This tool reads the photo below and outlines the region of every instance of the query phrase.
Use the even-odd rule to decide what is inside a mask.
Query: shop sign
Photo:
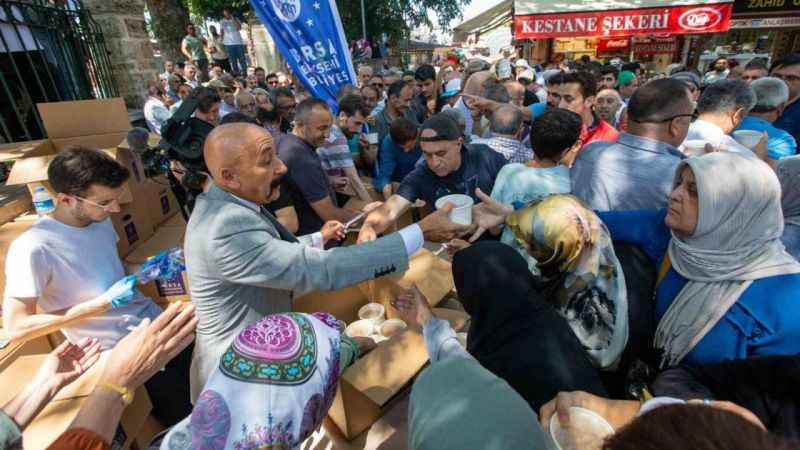
[[[800,16],[796,17],[778,17],[764,18],[742,19],[732,19],[730,22],[730,29],[745,29],[768,28],[777,28],[800,27]]]
[[[677,53],[678,48],[677,37],[668,37],[666,38],[634,38],[633,47],[633,51],[635,55],[671,54]]]
[[[732,3],[716,4],[628,10],[602,11],[550,14],[540,14],[515,16],[515,39],[540,39],[547,38],[593,36],[608,37],[629,36],[659,33],[680,34],[689,33],[693,34],[723,32],[728,30],[732,8]]]
[[[736,0],[734,6],[733,13],[737,14],[742,13],[753,13],[776,12],[785,12],[800,11],[800,0]]]
[[[603,39],[598,40],[597,45],[597,54],[613,53],[622,52],[628,52],[630,48],[630,39],[626,37],[621,38]]]

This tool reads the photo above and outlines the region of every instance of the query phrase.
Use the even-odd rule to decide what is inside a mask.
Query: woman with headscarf
[[[307,314],[297,313],[272,314],[243,330],[234,340],[222,357],[218,367],[208,381],[194,406],[192,414],[170,430],[161,445],[162,450],[201,449],[240,450],[265,448],[285,450],[296,449],[321,423],[333,401],[340,373],[359,356],[361,341],[356,341],[343,334],[341,323],[332,316],[324,313]]]
[[[776,169],[777,175],[781,185],[782,194],[781,201],[784,219],[784,229],[781,239],[788,253],[800,261],[800,156],[793,156],[780,159]]]
[[[579,275],[561,276],[554,273],[560,270],[557,263],[551,278],[537,278],[529,271],[527,262],[510,246],[497,242],[483,241],[456,253],[453,259],[453,274],[460,301],[471,318],[467,341],[467,351],[487,369],[507,382],[536,410],[561,390],[586,390],[599,395],[606,395],[606,390],[595,367],[596,361],[616,360],[617,342],[611,347],[608,340],[614,341],[616,322],[606,314],[616,306],[600,300],[600,295],[571,296],[567,292],[576,289],[589,295],[589,290],[578,289],[586,282]],[[558,305],[550,302],[548,295],[565,300],[568,304]],[[587,333],[578,338],[570,325]],[[587,348],[594,348],[594,361],[589,355]]]
[[[409,407],[409,438],[408,447],[413,450],[459,450],[469,448],[488,450],[543,450],[547,448],[545,437],[538,425],[536,414],[526,402],[507,382],[488,371],[459,344],[455,333],[447,321],[436,318],[427,301],[415,286],[392,303],[401,317],[411,326],[421,327],[431,364],[419,375],[412,388]]]
[[[708,364],[760,355],[800,354],[800,305],[796,302],[800,291],[800,264],[785,251],[781,239],[784,229],[780,184],[772,169],[761,161],[734,153],[722,152],[686,159],[678,166],[668,208],[664,210],[614,212],[600,213],[614,240],[640,244],[653,260],[661,263],[655,305],[657,322],[655,347],[662,351],[661,367],[671,367],[683,362],[693,364]]]

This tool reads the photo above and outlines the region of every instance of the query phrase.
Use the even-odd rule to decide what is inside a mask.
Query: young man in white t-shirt
[[[230,65],[233,73],[240,76],[244,76],[247,72],[247,64],[245,56],[245,45],[240,33],[241,27],[241,23],[237,18],[233,16],[230,10],[226,8],[223,12],[224,19],[220,22],[221,28],[220,32],[222,37],[222,41],[228,54]]]
[[[65,316],[74,316],[100,302],[108,302],[112,286],[126,276],[117,251],[117,237],[109,215],[120,211],[119,199],[124,193],[124,184],[131,175],[127,169],[103,152],[74,146],[58,154],[48,166],[49,181],[56,193],[56,207],[51,215],[43,217],[11,244],[6,259],[6,283],[3,305],[3,327],[10,333],[36,333],[62,321]],[[160,314],[161,309],[135,289],[123,302],[115,302],[115,307],[61,328],[66,337],[73,343],[84,337],[97,338],[103,350],[110,350],[134,327],[147,318],[153,319]],[[165,427],[174,424],[190,413],[188,371],[192,349],[187,349],[146,384],[154,405],[155,413]]]

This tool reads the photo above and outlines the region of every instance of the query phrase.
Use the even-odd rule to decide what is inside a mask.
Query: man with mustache
[[[451,205],[398,232],[364,245],[323,250],[320,236],[313,235],[296,237],[288,231],[263,206],[279,198],[281,178],[288,172],[286,166],[276,154],[272,135],[262,127],[246,123],[220,125],[208,135],[204,147],[204,157],[213,181],[206,192],[199,196],[187,227],[184,247],[190,291],[199,321],[190,377],[192,398],[196,399],[230,342],[240,331],[268,314],[292,311],[292,295],[317,290],[338,289],[370,279],[407,270],[409,257],[421,248],[424,240],[442,241],[466,234],[470,227],[453,224],[447,218]],[[322,232],[336,238],[343,237],[343,225],[330,222]]]

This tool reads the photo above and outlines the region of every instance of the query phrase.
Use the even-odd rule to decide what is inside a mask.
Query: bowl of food
[[[408,327],[403,320],[397,319],[390,319],[385,321],[380,325],[378,329],[380,335],[388,339]]]
[[[614,433],[614,429],[603,417],[592,411],[581,407],[569,407],[569,426],[562,427],[557,414],[553,414],[550,421],[550,434],[558,450],[600,450],[606,438]]]
[[[368,320],[372,322],[376,326],[383,322],[385,315],[385,308],[381,303],[369,303],[363,306],[359,309],[358,314],[359,319],[364,320]]]
[[[345,331],[346,335],[350,337],[366,337],[368,338],[375,334],[375,324],[370,320],[358,320],[348,325]]]

